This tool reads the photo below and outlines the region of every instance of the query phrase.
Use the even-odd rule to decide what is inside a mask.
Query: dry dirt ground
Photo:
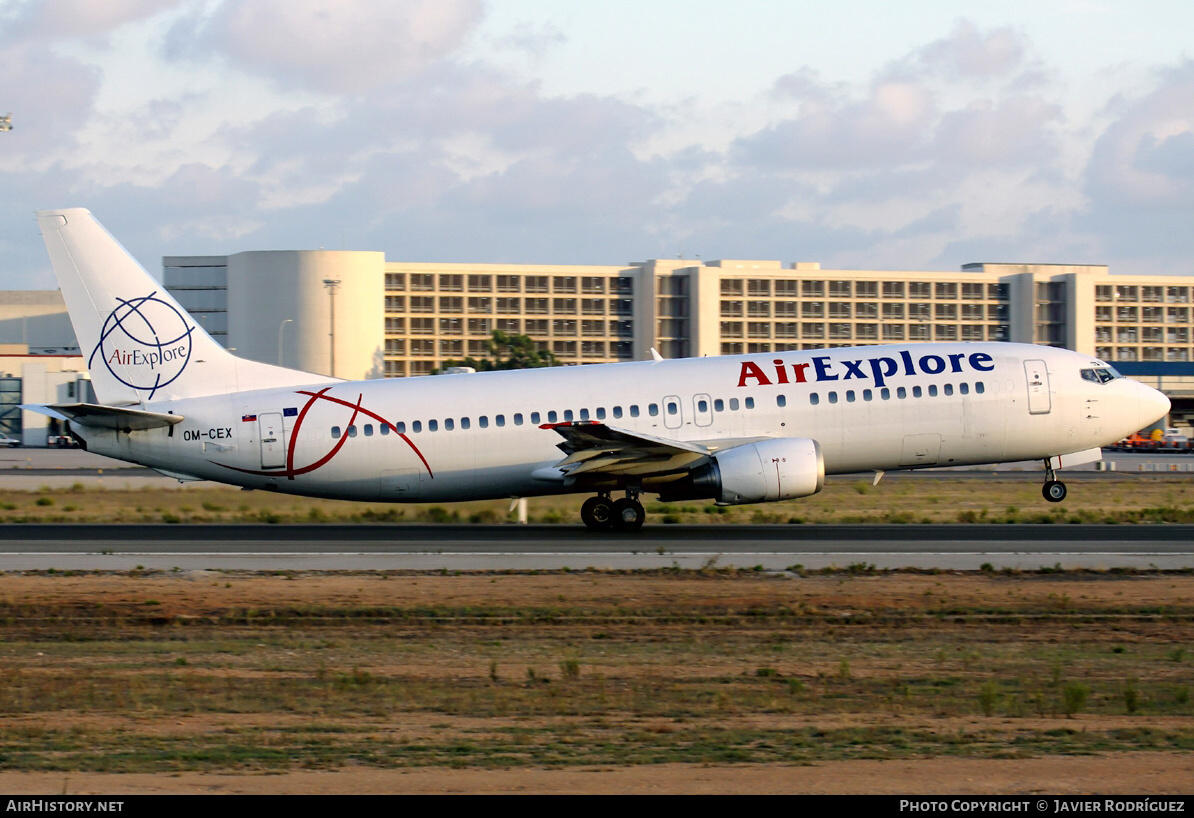
[[[1194,789],[1194,757],[1129,752],[1109,757],[1050,757],[1035,759],[927,759],[904,761],[865,760],[817,763],[809,766],[775,765],[704,765],[670,764],[614,769],[532,769],[488,770],[428,769],[304,771],[265,775],[237,775],[202,773],[126,774],[0,773],[0,791],[10,795],[246,794],[250,795],[343,794],[806,794],[971,795],[1190,794]]]
[[[1182,749],[1116,747],[1071,756],[1033,749],[1014,757],[969,757],[932,753],[885,759],[819,756],[798,762],[591,764],[470,767],[339,764],[318,768],[154,769],[147,772],[24,771],[0,760],[0,791],[11,794],[664,793],[1098,794],[1186,794],[1194,791],[1193,712],[1188,702],[1194,679],[1194,577],[1188,574],[1004,576],[937,574],[766,576],[721,573],[423,574],[259,574],[212,572],[52,575],[0,573],[0,734],[63,728],[173,737],[311,723],[309,714],[188,709],[183,713],[139,702],[128,711],[70,701],[36,705],[19,688],[41,679],[101,678],[107,673],[212,674],[241,679],[308,675],[331,654],[368,677],[479,685],[552,675],[544,689],[568,690],[554,657],[577,656],[582,680],[666,676],[670,682],[754,680],[760,666],[800,691],[797,704],[742,705],[708,713],[708,723],[738,729],[835,730],[893,725],[945,735],[1043,735],[1061,728],[1074,733],[1140,732],[1184,736]],[[1018,674],[1031,677],[1039,655],[1042,666],[1114,691],[1127,666],[1151,705],[1127,712],[1110,694],[1067,717],[1037,700],[1036,708],[980,713],[973,696],[927,707],[905,704],[893,693],[836,705],[846,689],[895,690],[901,681],[936,674],[969,691],[1014,663]],[[486,714],[409,708],[398,715],[360,717],[388,741],[417,739],[438,730],[474,736],[502,721]],[[283,612],[392,611],[421,612],[399,622],[378,613],[371,622],[337,621],[319,626],[330,650],[304,652],[314,630]],[[203,621],[202,639],[248,640],[261,651],[218,659],[184,651]],[[136,657],[88,653],[89,644],[164,644],[143,668]],[[598,729],[626,722],[664,733],[680,729],[662,715],[621,715],[604,711]],[[478,624],[478,610],[509,616],[506,625]],[[568,721],[567,717],[540,715],[519,720],[532,726]],[[319,721],[358,722],[347,712],[319,714]],[[1172,690],[1187,691],[1178,704],[1159,704]],[[401,653],[376,648],[400,643]],[[263,624],[244,621],[247,610]]]

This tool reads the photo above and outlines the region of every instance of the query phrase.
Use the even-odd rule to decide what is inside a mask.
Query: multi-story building
[[[1013,341],[1066,347],[1110,361],[1127,374],[1164,390],[1175,403],[1171,423],[1194,417],[1194,276],[1111,275],[1106,265],[967,264],[959,272],[826,270],[816,263],[755,260],[658,260],[610,266],[574,266],[387,262],[381,252],[331,251],[273,251],[163,259],[165,285],[211,335],[244,357],[347,378],[427,375],[447,360],[481,356],[493,330],[527,335],[569,365],[647,359],[653,347],[666,358],[929,341]],[[0,422],[10,434],[22,430],[31,443],[46,435],[44,419],[17,408],[33,394],[71,388],[82,359],[60,365],[50,358],[80,355],[59,292],[0,292],[0,352],[7,353]],[[39,365],[57,373],[53,386],[19,387],[22,381],[41,384]]]
[[[248,357],[329,374],[334,356],[340,377],[428,375],[447,360],[481,356],[493,330],[528,335],[567,365],[644,359],[654,347],[666,358],[929,341],[1011,341],[1067,347],[1116,363],[1129,374],[1159,384],[1176,399],[1194,399],[1194,345],[1191,296],[1194,277],[1113,275],[1103,265],[967,264],[960,272],[823,270],[818,263],[751,260],[653,260],[621,266],[572,266],[387,262],[380,253],[325,251],[240,253],[229,257],[169,257],[164,260],[166,285],[212,334]],[[334,326],[330,320],[334,307],[341,315]]]

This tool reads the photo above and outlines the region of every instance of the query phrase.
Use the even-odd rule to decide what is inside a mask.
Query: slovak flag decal
[[[242,416],[242,422],[253,422],[257,420],[257,414],[247,414]]]

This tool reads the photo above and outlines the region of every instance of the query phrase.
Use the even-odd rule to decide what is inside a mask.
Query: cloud
[[[1099,137],[1094,147],[1086,173],[1088,193],[1098,205],[1115,209],[1122,207],[1143,208],[1175,207],[1187,212],[1194,204],[1194,175],[1191,171],[1194,154],[1194,61],[1188,60],[1181,65],[1163,73],[1156,88],[1137,100],[1117,100],[1119,115]]]
[[[191,37],[180,24],[171,35],[172,47],[194,57],[209,51],[219,52],[240,68],[268,76],[284,87],[297,87],[331,94],[359,94],[416,74],[457,50],[482,17],[482,0],[247,0],[222,3]]]
[[[948,37],[937,40],[916,50],[908,62],[953,79],[984,79],[1010,76],[1025,64],[1029,50],[1026,38],[1022,32],[1010,27],[1001,27],[982,32],[970,21],[960,20]]]
[[[874,70],[864,82],[846,83],[804,66],[777,79],[767,94],[729,110],[714,139],[701,129],[720,114],[693,107],[659,107],[608,94],[551,95],[520,71],[456,58],[484,13],[480,0],[337,3],[318,0],[167,3],[130,0],[89,16],[71,36],[93,36],[138,21],[146,57],[104,63],[102,49],[61,50],[30,33],[75,31],[34,4],[0,6],[0,18],[22,23],[25,38],[0,52],[0,67],[17,130],[0,136],[1,214],[22,225],[35,206],[88,205],[152,269],[161,255],[318,246],[384,250],[391,258],[436,261],[607,263],[676,255],[821,261],[825,266],[917,269],[980,260],[1084,260],[1157,266],[1183,249],[1194,189],[1194,70],[1188,63],[1155,75],[1152,87],[1101,112],[1102,130],[1072,109],[1020,30],[959,24],[950,33]],[[0,239],[12,275],[46,268],[39,238]],[[112,85],[167,51],[171,77],[144,90]],[[507,45],[535,52],[562,37],[545,25],[540,36]],[[174,17],[150,18],[177,4]]]
[[[1177,66],[1159,73],[1155,87],[1136,98],[1119,97],[1113,102],[1114,119],[1097,138],[1084,173],[1084,190],[1089,200],[1075,216],[1077,226],[1099,240],[1100,252],[1142,272],[1194,272],[1190,259],[1194,251],[1189,226],[1194,215],[1194,61],[1188,60]]]
[[[4,150],[0,155],[0,173],[31,165],[43,167],[57,157],[56,152],[74,145],[79,132],[93,115],[103,78],[100,71],[73,58],[59,56],[34,44],[25,43],[0,49],[0,77],[4,78],[3,111],[13,113],[13,130],[2,134]]]
[[[755,134],[739,139],[733,149],[737,159],[747,163],[788,168],[850,168],[903,162],[915,159],[926,144],[935,112],[932,96],[926,87],[910,82],[890,80],[878,81],[871,86],[865,99],[855,100],[812,85],[808,75],[781,78],[780,84],[786,94],[798,85],[803,98],[799,112],[795,117],[772,124]]]
[[[186,0],[55,0],[6,0],[0,4],[0,22],[6,18],[10,22],[0,30],[0,42],[28,39],[45,40],[59,40],[103,35],[126,24],[153,16],[186,2]]]
[[[1038,96],[1021,96],[1004,100],[997,104],[988,99],[976,100],[963,110],[949,111],[943,115],[935,134],[935,155],[942,161],[960,165],[976,166],[1021,165],[1045,162],[1055,155],[1057,149],[1049,128],[1063,117],[1061,107]]]

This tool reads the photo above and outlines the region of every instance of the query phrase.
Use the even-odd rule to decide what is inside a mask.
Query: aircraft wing
[[[716,448],[693,442],[685,442],[656,437],[613,427],[597,421],[581,421],[551,424],[544,424],[541,428],[554,430],[565,439],[558,446],[567,456],[553,467],[572,480],[618,475],[648,476],[685,471],[709,456]]]
[[[172,426],[180,422],[185,418],[180,415],[167,414],[96,404],[77,403],[73,404],[41,405],[25,404],[21,408],[63,420],[68,420],[79,425],[115,429],[125,431],[135,431]]]

